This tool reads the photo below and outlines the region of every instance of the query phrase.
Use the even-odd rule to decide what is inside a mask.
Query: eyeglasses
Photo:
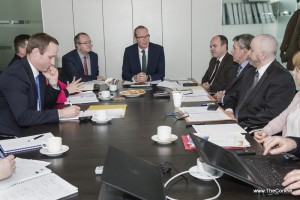
[[[172,116],[173,117],[177,120],[181,120],[186,118],[189,117],[189,114],[184,112],[185,113],[174,112],[170,112],[172,113],[165,113],[165,118],[168,117]]]
[[[90,44],[88,45],[93,45],[93,42],[92,41],[89,41],[85,42],[80,42],[76,44],[83,44],[87,45]]]
[[[148,35],[144,36],[135,37],[138,39],[149,39],[150,37],[149,33]]]

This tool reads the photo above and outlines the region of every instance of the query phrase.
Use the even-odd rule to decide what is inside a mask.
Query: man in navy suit
[[[59,122],[59,118],[68,118],[78,116],[80,112],[80,108],[77,106],[72,106],[58,110],[50,110],[55,104],[60,91],[58,84],[58,70],[54,67],[55,63],[55,58],[58,51],[58,43],[56,39],[44,33],[39,33],[31,36],[28,42],[26,50],[27,54],[24,58],[17,60],[1,74],[0,79],[0,134],[15,135],[20,135],[23,127],[48,123]],[[46,85],[46,78],[48,83]]]
[[[276,54],[278,46],[276,39],[273,36],[266,34],[255,36],[251,43],[249,53],[250,64],[254,67],[249,69],[248,69],[235,94],[229,97],[224,106],[228,114],[234,114],[238,121],[239,125],[246,127],[261,126],[266,124],[271,120],[280,114],[283,110],[287,108],[294,96],[296,90],[293,78],[289,71],[276,61]]]
[[[228,41],[226,37],[222,35],[216,35],[211,39],[210,44],[210,48],[212,56],[211,60],[210,60],[208,69],[207,70],[202,79],[202,87],[204,88],[212,94],[216,93],[217,91],[221,91],[225,90],[226,86],[231,82],[234,77],[236,73],[237,68],[237,64],[233,62],[233,60],[232,56],[228,52]]]
[[[249,34],[242,34],[235,37],[234,36],[233,43],[233,47],[231,52],[233,57],[233,61],[238,63],[239,65],[235,76],[233,80],[229,83],[224,91],[218,91],[214,96],[214,97],[218,102],[223,104],[224,105],[229,96],[234,94],[236,91],[247,70],[252,67],[249,63],[249,58],[248,51],[250,50],[250,46],[251,42],[254,37],[253,35]]]
[[[104,80],[103,76],[99,76],[98,56],[92,49],[93,44],[88,34],[82,32],[77,34],[74,38],[75,50],[73,50],[62,57],[62,66],[63,76],[71,83],[74,77],[77,79],[81,78],[82,83],[83,82],[95,80]]]
[[[143,26],[137,26],[134,31],[134,36],[137,43],[130,46],[125,49],[123,60],[122,73],[122,77],[124,80],[136,82],[142,82],[160,80],[164,79],[165,73],[165,63],[164,50],[162,46],[149,42],[150,36],[147,28]]]

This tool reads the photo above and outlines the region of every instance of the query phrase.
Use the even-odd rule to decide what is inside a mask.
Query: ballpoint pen
[[[44,136],[45,135],[41,135],[37,136],[33,138],[28,140],[29,143],[31,140],[35,140]]]
[[[206,104],[202,104],[200,105],[201,107],[205,106],[214,105],[216,103],[208,103]]]

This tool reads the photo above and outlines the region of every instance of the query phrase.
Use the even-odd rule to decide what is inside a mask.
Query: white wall
[[[166,61],[166,78],[182,78],[193,77],[200,81],[206,69],[210,58],[209,46],[209,42],[212,36],[221,33],[221,1],[206,1],[204,5],[201,0],[83,0],[42,0],[43,23],[45,32],[57,38],[60,44],[60,49],[58,57],[58,62],[63,55],[74,48],[73,39],[75,34],[79,32],[87,32],[90,36],[94,43],[93,49],[99,56],[100,74],[109,77],[121,78],[121,71],[124,49],[133,43],[133,29],[139,25],[144,25],[149,28],[150,41],[164,46]],[[62,66],[59,61],[57,66]]]

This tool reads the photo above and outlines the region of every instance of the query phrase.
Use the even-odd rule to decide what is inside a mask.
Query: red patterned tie
[[[87,75],[88,75],[88,69],[87,65],[86,56],[84,56],[84,74]]]

